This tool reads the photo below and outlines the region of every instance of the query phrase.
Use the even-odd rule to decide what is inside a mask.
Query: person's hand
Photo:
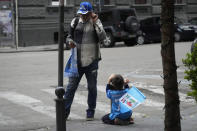
[[[70,49],[71,48],[75,48],[76,46],[73,42],[69,42]]]
[[[114,79],[115,74],[111,74],[109,78],[108,79],[108,84],[110,84],[112,79],[113,77]]]
[[[130,82],[129,79],[124,79],[124,84],[126,85]]]
[[[98,20],[98,15],[92,12],[91,15],[91,19],[92,17],[93,22],[96,22],[97,18]]]

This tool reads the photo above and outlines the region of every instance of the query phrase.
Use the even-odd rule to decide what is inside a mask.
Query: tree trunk
[[[180,110],[179,106],[180,104],[178,92],[177,75],[176,69],[177,71],[177,69],[175,57],[174,40],[174,0],[162,0],[161,23],[162,42],[161,47],[161,51],[163,70],[163,74],[164,84],[163,86],[165,94],[165,118],[164,122],[165,126],[165,131],[181,131],[180,114]]]

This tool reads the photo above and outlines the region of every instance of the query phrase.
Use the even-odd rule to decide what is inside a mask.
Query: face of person
[[[82,19],[82,20],[86,22],[87,21],[91,18],[91,12],[86,13],[88,14],[82,14],[80,15]]]

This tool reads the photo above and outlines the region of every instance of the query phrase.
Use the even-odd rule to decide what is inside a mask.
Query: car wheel
[[[102,42],[104,43],[102,43],[104,47],[113,47],[115,44],[114,38],[112,34],[113,33],[107,32],[106,33],[106,39]]]
[[[180,34],[176,32],[174,35],[174,38],[176,42],[178,42],[182,39],[181,38]]]
[[[136,43],[136,39],[132,39],[130,40],[125,40],[124,42],[126,46],[134,46]]]
[[[141,45],[145,43],[145,39],[144,36],[141,35],[137,37],[136,40],[137,44]]]

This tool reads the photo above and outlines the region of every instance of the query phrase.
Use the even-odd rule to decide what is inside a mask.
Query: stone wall
[[[52,44],[57,43],[57,39],[59,24],[59,17],[58,6],[51,6],[52,0],[18,0],[19,16],[19,46],[26,46],[37,45]],[[147,4],[135,4],[135,0],[110,0],[110,4],[102,6],[102,10],[104,10],[112,8],[135,8],[138,18],[141,19],[150,16],[160,15],[161,11],[161,0],[147,0]],[[184,17],[184,19],[192,18],[197,16],[197,0],[183,0],[183,4],[175,4],[175,15],[179,17]],[[66,2],[67,4],[64,11],[65,15],[65,31],[67,31],[69,26],[70,22],[76,13],[80,4],[81,0],[67,0]],[[95,2],[98,0],[86,0],[90,2],[94,5],[95,12],[97,10],[98,12],[98,4]],[[10,2],[6,0],[6,4],[9,8],[10,6]],[[2,2],[0,2],[0,10],[2,6]],[[4,0],[4,4],[5,6],[5,2]]]

